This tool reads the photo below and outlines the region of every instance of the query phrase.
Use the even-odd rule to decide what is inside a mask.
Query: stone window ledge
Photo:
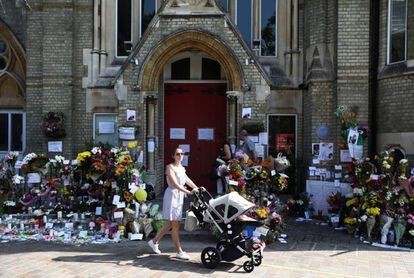
[[[404,62],[388,65],[387,65],[379,72],[378,76],[378,80],[408,75],[413,75],[414,73],[414,60],[409,60]]]

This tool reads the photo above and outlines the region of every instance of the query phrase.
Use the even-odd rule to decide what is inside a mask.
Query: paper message
[[[214,129],[210,128],[199,128],[198,131],[198,140],[214,140]]]
[[[49,141],[48,144],[48,151],[51,152],[62,152],[62,141]]]
[[[67,223],[65,223],[65,229],[72,230],[73,230],[74,224],[71,222]]]
[[[96,207],[95,215],[101,215],[102,213],[102,207]]]
[[[261,132],[263,133],[259,133],[259,143],[263,145],[268,145],[268,133],[266,132]]]
[[[98,127],[99,134],[114,134],[115,132],[115,122],[99,122],[99,129]]]
[[[185,139],[185,128],[170,128],[170,139]]]
[[[188,144],[180,144],[178,148],[180,148],[183,152],[188,153],[190,152],[190,145]]]
[[[238,185],[238,181],[234,180],[229,180],[229,185],[233,185],[237,186]]]
[[[121,211],[115,211],[114,214],[114,218],[116,219],[123,218],[123,212]]]
[[[120,200],[120,196],[118,195],[114,195],[112,203],[113,205],[117,205],[118,204]]]
[[[147,149],[149,153],[153,153],[155,149],[155,142],[151,140],[152,141],[148,141],[147,145]]]
[[[186,155],[182,158],[184,159],[181,161],[182,166],[183,166],[187,167],[189,163],[189,157],[190,156]]]

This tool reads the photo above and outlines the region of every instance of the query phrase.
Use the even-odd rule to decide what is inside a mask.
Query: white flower
[[[301,200],[299,200],[296,202],[300,205],[303,205],[305,203]]]
[[[354,196],[362,196],[363,194],[363,192],[361,188],[354,188],[353,191]]]
[[[12,160],[16,159],[18,157],[19,153],[20,152],[14,151],[13,151],[9,152],[9,153],[5,155],[4,159],[6,160],[4,161]]]
[[[385,199],[388,201],[392,198],[393,193],[389,191],[386,193]]]
[[[23,162],[27,164],[28,163],[32,160],[37,157],[37,154],[33,153],[31,153],[27,154],[23,159]]]
[[[399,163],[402,164],[408,164],[408,160],[406,159],[401,159]]]
[[[119,152],[118,148],[111,148],[111,152],[115,154],[117,154]]]
[[[360,217],[360,220],[363,222],[365,222],[367,219],[368,218],[367,215],[364,215]]]
[[[409,230],[410,235],[414,236],[414,230],[412,229],[413,230]]]
[[[94,155],[98,153],[99,154],[101,154],[101,149],[99,147],[94,147],[91,151],[93,155],[94,153]]]
[[[16,203],[13,201],[5,201],[2,203],[6,206],[16,206]]]
[[[57,155],[56,154],[55,159],[58,163],[63,164],[63,161],[66,159],[64,157],[60,155]]]
[[[21,176],[17,174],[13,176],[12,179],[12,183],[16,185],[20,184],[24,182],[24,178]]]

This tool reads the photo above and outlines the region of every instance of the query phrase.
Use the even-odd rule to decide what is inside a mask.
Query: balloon
[[[143,189],[138,189],[134,194],[135,198],[139,201],[137,202],[142,202],[146,201],[147,196],[147,192]]]

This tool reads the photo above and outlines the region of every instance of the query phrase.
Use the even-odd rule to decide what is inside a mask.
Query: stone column
[[[226,93],[227,97],[228,109],[228,121],[229,119],[228,128],[229,126],[228,135],[228,140],[230,144],[233,144],[237,146],[237,111],[238,97],[243,93],[241,92],[231,91],[227,91]]]
[[[100,27],[101,29],[100,22],[100,11],[99,13],[100,5],[100,1],[95,1],[94,4],[94,22],[93,37],[94,35],[93,44],[93,48],[91,52],[92,56],[92,68],[91,83],[94,84],[98,77],[100,68],[99,70],[100,40]]]
[[[101,4],[101,11],[100,15],[101,17],[100,22],[101,27],[100,25],[101,32],[100,30],[101,35],[100,42],[100,58],[99,65],[100,67],[99,74],[105,73],[104,72],[106,68],[107,56],[108,54],[106,50],[105,51],[105,46],[104,42],[106,42],[106,18],[103,18],[103,15],[106,15],[106,6],[105,4]]]
[[[156,142],[155,137],[155,114],[156,98],[155,94],[148,94],[148,92],[146,96],[145,96],[147,112],[146,137],[146,152],[147,168],[149,172],[151,172],[155,171],[155,149],[153,152],[149,152],[149,148],[147,147],[151,144],[154,144],[154,146]]]

